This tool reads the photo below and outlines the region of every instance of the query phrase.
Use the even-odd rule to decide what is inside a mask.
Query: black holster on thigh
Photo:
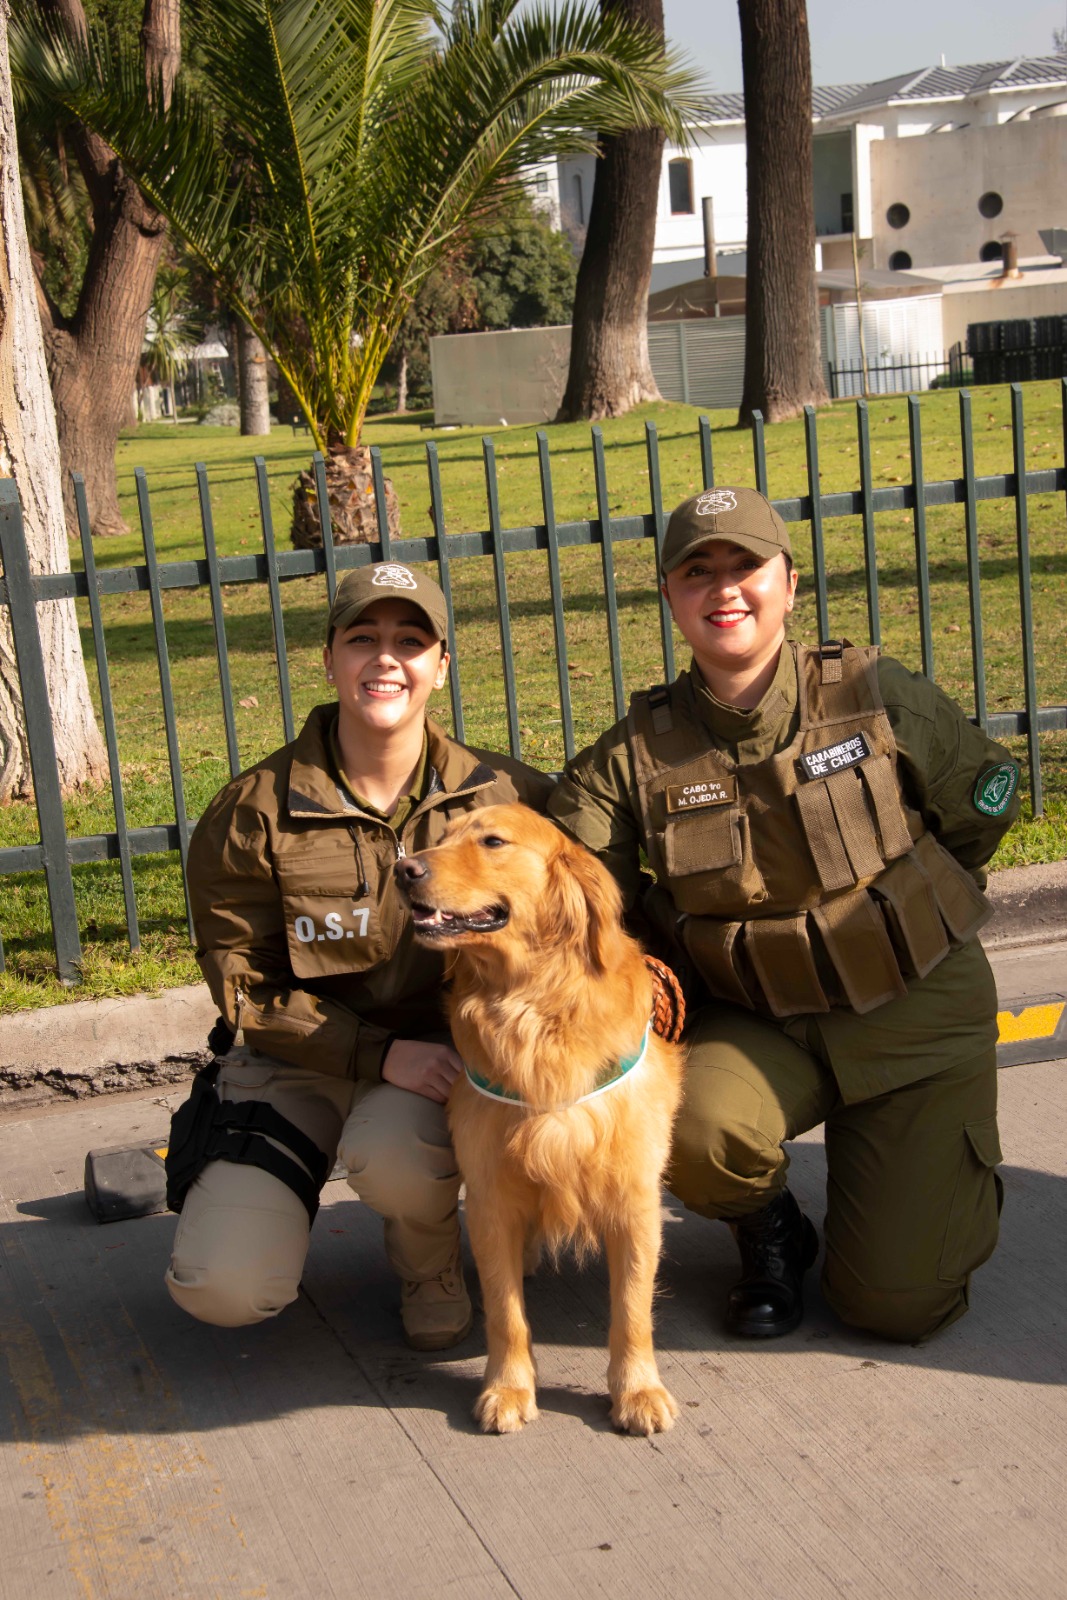
[[[302,1201],[312,1223],[318,1210],[320,1191],[329,1171],[329,1159],[308,1136],[268,1103],[221,1100],[215,1086],[221,1064],[218,1057],[195,1075],[189,1098],[173,1115],[166,1158],[167,1208],[180,1213],[190,1186],[210,1162],[220,1160],[259,1167],[287,1185]],[[281,1151],[271,1139],[287,1147]]]

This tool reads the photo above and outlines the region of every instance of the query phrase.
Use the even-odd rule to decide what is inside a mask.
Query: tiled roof
[[[918,101],[950,100],[989,92],[1026,89],[1044,90],[1057,85],[1067,86],[1067,57],[1049,56],[951,67],[933,66],[865,84],[851,84],[813,88],[813,113],[817,119],[855,115],[873,108]],[[733,93],[711,96],[707,102],[708,122],[735,122],[744,120],[744,95]]]

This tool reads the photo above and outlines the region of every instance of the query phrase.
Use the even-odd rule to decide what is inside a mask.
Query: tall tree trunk
[[[271,424],[269,407],[267,357],[263,344],[243,320],[238,320],[237,332],[240,432],[242,436],[256,436],[269,434]]]
[[[661,398],[648,360],[647,307],[665,135],[659,129],[634,129],[620,135],[601,138],[585,245],[577,276],[568,380],[556,421],[594,419],[622,415],[641,402]],[[662,0],[602,0],[602,11],[618,11],[631,20],[664,34]]]
[[[73,537],[76,529],[70,471],[83,472],[94,536],[128,531],[118,505],[114,460],[119,431],[128,424],[148,309],[165,239],[165,223],[145,201],[108,146],[79,125],[67,133],[86,182],[93,210],[93,236],[77,309],[69,319],[63,316],[38,284],[38,296],[59,433],[67,527]],[[180,60],[180,0],[145,0],[142,41],[147,84],[161,83],[164,100],[168,101]],[[74,36],[85,34],[86,20],[82,0],[38,0]]]
[[[745,372],[739,422],[746,423],[757,408],[770,423],[799,415],[805,404],[821,404],[827,400],[821,364],[815,279],[815,230],[812,165],[812,88],[806,0],[739,0],[746,127],[748,213]]]
[[[398,364],[398,381],[396,410],[398,414],[405,414],[407,410],[408,380],[408,354],[406,349],[401,349]]]
[[[276,413],[279,422],[289,425],[294,425],[305,421],[300,404],[284,372],[278,371],[278,395]]]
[[[0,0],[0,474],[16,480],[22,504],[25,535],[31,568],[35,573],[70,571],[69,553],[62,513],[59,447],[33,282],[18,169],[7,44],[8,0]],[[73,600],[40,605],[37,610],[62,784],[65,790],[106,777],[106,753],[93,715]],[[33,792],[24,714],[7,608],[0,608],[0,800],[24,797]]]

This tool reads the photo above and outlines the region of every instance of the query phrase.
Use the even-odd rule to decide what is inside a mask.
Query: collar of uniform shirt
[[[753,708],[747,710],[725,704],[716,698],[705,682],[694,659],[690,669],[696,711],[717,746],[741,764],[765,759],[792,743],[798,724],[798,685],[794,652],[788,641],[782,647],[775,676],[762,700]]]
[[[371,804],[355,789],[343,768],[337,730],[338,722],[336,716],[330,724],[328,739],[330,756],[339,782],[360,810],[386,823],[396,832],[425,795],[429,770],[428,755],[428,739],[424,730],[420,758],[407,792],[400,796],[392,813],[386,814]]]

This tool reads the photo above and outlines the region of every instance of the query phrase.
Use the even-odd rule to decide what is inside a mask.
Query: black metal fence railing
[[[82,482],[74,478],[85,571],[31,575],[16,486],[0,479],[0,606],[8,606],[27,726],[39,824],[38,843],[0,849],[0,874],[44,871],[58,971],[63,981],[76,982],[81,949],[72,873],[75,863],[119,860],[131,948],[140,942],[132,863],[135,857],[178,851],[184,882],[191,821],[187,816],[173,687],[162,601],[167,590],[205,587],[209,591],[229,769],[235,775],[240,766],[221,585],[263,584],[267,587],[283,727],[287,741],[295,732],[282,600],[282,580],[323,573],[332,599],[340,570],[386,559],[435,563],[449,609],[450,686],[454,731],[464,739],[464,707],[452,601],[451,562],[465,556],[492,560],[509,746],[516,757],[523,751],[504,557],[517,552],[543,551],[547,561],[564,753],[574,754],[575,737],[568,672],[561,554],[568,548],[600,546],[614,716],[626,712],[613,548],[624,541],[652,540],[658,555],[665,526],[656,428],[645,424],[651,507],[646,514],[611,517],[603,436],[591,430],[597,517],[560,523],[556,518],[548,437],[537,434],[543,522],[507,530],[502,525],[493,442],[483,440],[488,528],[479,533],[446,534],[437,446],[425,445],[432,531],[428,537],[392,539],[388,530],[381,452],[371,450],[379,534],[377,544],[334,546],[322,456],[313,459],[324,537],[322,550],[277,551],[264,460],[255,461],[263,552],[221,558],[217,551],[206,469],[196,466],[204,557],[159,564],[145,472],[135,473],[145,563],[103,570],[96,567]],[[822,493],[815,411],[805,408],[807,494],[773,501],[786,523],[810,523],[817,627],[821,640],[830,634],[824,526],[828,519],[859,517],[862,527],[865,594],[869,639],[880,645],[882,633],[875,517],[886,512],[911,512],[922,670],[935,675],[926,512],[935,507],[963,505],[975,719],[997,737],[1026,736],[1032,812],[1043,813],[1040,732],[1067,729],[1067,705],[1039,706],[1035,666],[1028,500],[1067,490],[1067,467],[1026,472],[1022,390],[1011,386],[1012,473],[976,477],[970,394],[962,389],[959,400],[963,476],[930,483],[924,476],[920,401],[908,397],[911,482],[874,487],[868,407],[856,402],[859,488]],[[38,606],[73,597],[87,598],[98,676],[115,820],[114,830],[71,838],[66,830],[37,617]],[[100,598],[139,591],[149,593],[174,811],[173,821],[140,828],[128,826]],[[1017,710],[988,712],[977,505],[994,499],[1013,502],[1019,595],[1019,635],[1024,705]],[[752,427],[756,487],[769,493],[763,419],[757,412]],[[658,618],[663,668],[668,680],[676,675],[670,616],[661,599]],[[711,427],[702,416],[698,436],[703,486],[715,486]],[[1067,440],[1067,380],[1060,397]]]
[[[859,363],[828,363],[831,399],[848,398],[865,394],[872,396],[912,392],[933,388],[964,387],[975,381],[974,370],[959,343],[947,352],[938,355],[928,354],[924,357],[872,358],[865,367]]]

